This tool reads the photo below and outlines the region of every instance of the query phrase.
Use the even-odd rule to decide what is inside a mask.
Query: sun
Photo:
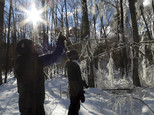
[[[28,16],[27,21],[28,21],[32,22],[35,27],[39,21],[40,23],[42,19],[41,18],[41,11],[37,10],[35,6],[35,4],[33,4],[31,10],[29,11],[27,11]]]
[[[32,22],[34,28],[36,28],[39,22],[45,24],[46,26],[47,22],[41,18],[42,13],[45,12],[45,8],[44,7],[39,10],[35,7],[35,3],[33,3],[31,4],[31,8],[32,9],[28,10],[25,8],[21,6],[19,6],[19,10],[23,11],[26,15],[27,19],[26,17],[23,21],[21,21],[19,26],[21,27],[30,22]]]

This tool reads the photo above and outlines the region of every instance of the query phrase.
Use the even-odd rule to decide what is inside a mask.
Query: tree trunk
[[[91,87],[95,87],[95,83],[94,79],[95,75],[94,77],[94,71],[93,67],[94,63],[92,62],[94,62],[92,57],[90,55],[91,55],[90,52],[91,47],[90,49],[90,43],[88,43],[88,47],[89,46],[88,48],[87,46],[88,56],[90,56],[90,60],[87,60],[87,64],[88,70],[89,71],[88,74],[88,86]]]
[[[16,32],[17,31],[16,26],[16,22],[15,13],[13,12],[15,12],[12,7],[13,22],[13,27],[14,25],[13,32],[14,30],[13,35],[14,36],[13,39],[14,50],[15,48],[15,44],[17,43],[17,39]],[[15,4],[15,8],[16,6],[16,0],[14,4]]]
[[[70,37],[69,36],[69,27],[68,22],[67,11],[67,7],[66,0],[64,0],[65,4],[65,11],[66,23],[66,38]]]
[[[124,38],[124,21],[123,8],[123,0],[120,0],[120,4],[121,12],[121,25],[120,23],[121,27],[121,31],[122,39],[121,37],[122,40],[120,41],[124,42],[125,41]]]
[[[142,10],[144,10],[143,3],[140,7],[141,14],[143,18],[147,31],[149,40],[152,40],[152,36],[148,27],[148,25],[144,15],[144,11]],[[153,63],[153,60],[151,48],[151,44],[150,44],[146,47],[145,48],[145,54],[148,54],[146,56],[148,57],[148,61]],[[152,29],[152,31],[153,31],[153,30]]]
[[[139,43],[139,38],[138,29],[136,15],[135,1],[133,0],[129,0],[129,6],[131,17],[132,26],[133,34],[133,40],[135,43]],[[139,51],[138,53],[139,48],[138,47],[134,47],[134,55],[135,55],[133,59],[133,77],[132,75],[133,79],[133,84],[136,86],[140,87],[141,86],[138,72],[138,63]]]
[[[117,13],[116,17],[117,19],[117,32],[118,42],[121,41],[120,34],[119,36],[120,32],[120,15],[119,6],[119,2],[120,1],[116,0]]]
[[[47,37],[46,36],[45,32],[46,32],[45,24],[42,24],[43,32],[43,38]],[[42,0],[42,6],[45,7],[45,0]],[[45,13],[44,11],[42,14],[44,18],[46,14]],[[35,32],[34,34],[36,34]],[[36,30],[35,31],[36,33]]]
[[[47,35],[49,30],[49,26],[48,23],[49,25],[48,21],[49,23],[48,17],[49,15],[48,10],[49,6],[47,2],[46,5],[47,3],[46,8],[46,17],[47,25],[46,29],[47,33],[46,31]]]
[[[4,16],[4,10],[5,0],[0,0],[0,50],[1,54],[0,59],[0,85],[3,83],[2,78],[2,57],[3,53],[2,55],[3,44],[2,42],[3,36],[3,30]]]
[[[82,27],[81,31],[82,37],[81,35],[82,39],[81,37],[82,41],[88,34],[88,37],[90,37],[89,22],[88,17],[87,2],[86,0],[82,0]],[[91,59],[89,60],[91,61],[87,60],[87,66],[89,71],[88,78],[88,83],[89,87],[94,87],[94,81],[93,66],[93,60],[90,54],[90,48],[91,50],[90,45],[90,43],[88,43],[89,48],[88,46],[87,48],[88,52],[88,57],[89,55]]]
[[[54,16],[54,8],[55,4],[54,0],[52,0],[52,5],[53,3],[52,7],[51,11],[52,9],[52,19],[51,30],[54,30],[53,27],[54,29],[54,19],[55,21]],[[52,31],[52,32],[53,32],[54,31]]]
[[[89,25],[88,14],[87,5],[87,1],[86,0],[82,0],[82,22],[81,33],[81,37],[82,41],[87,35],[90,35]]]
[[[57,15],[58,3],[58,1],[56,0],[56,1],[55,14],[55,30],[56,28],[55,34],[58,35],[58,31],[57,22],[57,17],[58,19]]]
[[[101,23],[100,34],[100,39],[103,35],[104,38],[108,38],[107,37],[104,25],[103,20],[103,16],[98,17],[100,18]],[[97,4],[96,3],[96,7],[98,11],[99,12],[100,12]],[[102,30],[103,30],[103,31],[102,32]]]
[[[120,0],[121,16],[121,24],[120,25],[121,29],[121,33],[122,37],[121,38],[121,42],[125,44],[126,42],[124,32],[124,19],[123,6],[123,0]],[[124,76],[124,74],[128,73],[127,62],[127,57],[126,48],[123,48],[122,51],[122,61],[121,59],[122,63],[122,79]]]
[[[140,7],[141,15],[143,18],[147,31],[149,39],[150,40],[152,40],[151,35],[149,30],[148,25],[145,18],[143,10],[144,8],[142,4]]]
[[[95,40],[96,38],[96,16],[93,16],[94,28]]]
[[[152,26],[152,37],[154,40],[154,21],[153,19]],[[153,13],[153,17],[152,17],[154,20],[154,0],[152,0],[152,5]]]
[[[9,13],[9,17],[8,22],[9,20],[8,25],[8,29],[7,42],[6,55],[6,64],[5,77],[4,83],[8,82],[7,81],[8,68],[9,62],[9,54],[10,40],[10,33],[11,19],[11,15],[12,11],[11,13],[12,9],[12,0],[10,0],[10,4]]]
[[[63,17],[64,8],[65,7],[61,6],[61,23],[62,33],[64,33],[64,29],[63,31],[64,26]]]
[[[13,68],[15,68],[16,61],[15,61],[17,57],[16,47],[17,41],[17,32],[16,21],[16,17],[15,19],[16,15],[15,16],[16,9],[14,11],[12,7],[13,22],[14,29],[13,32],[14,30],[13,35],[13,61],[14,59],[13,64]],[[16,8],[16,1],[17,0],[15,0],[13,4],[15,5]],[[26,3],[27,4],[27,0]],[[26,6],[27,6],[28,5],[26,5]]]
[[[75,10],[75,18],[76,16],[75,23],[75,27],[77,28],[76,37],[76,41],[79,42],[79,36],[78,25],[79,27],[78,22],[78,12],[76,7]]]
[[[93,65],[94,65],[92,61],[88,61],[88,65],[87,63],[89,72],[88,75],[88,86],[91,87],[95,87],[94,76],[94,72]]]

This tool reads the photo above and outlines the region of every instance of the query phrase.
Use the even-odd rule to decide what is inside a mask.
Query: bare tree
[[[61,4],[61,26],[62,32],[64,32],[63,27],[64,29],[64,21],[63,23],[64,17],[63,18],[64,10],[64,4]]]
[[[53,29],[54,25],[54,19],[55,21],[54,17],[55,19],[54,14],[54,10],[55,2],[56,1],[52,0],[52,4],[53,4],[51,9],[52,13],[52,20],[51,29]]]
[[[8,28],[7,41],[6,54],[6,65],[5,76],[4,83],[8,82],[7,81],[8,68],[9,62],[9,54],[10,40],[10,31],[11,23],[11,19],[12,11],[11,13],[12,9],[12,0],[10,0],[10,4],[9,13],[8,24]]]
[[[120,4],[121,12],[121,22],[120,26],[121,24],[121,30],[122,40],[124,43],[124,19],[123,6],[123,0],[120,0]]]
[[[90,30],[89,25],[88,14],[87,5],[87,1],[86,0],[82,0],[82,30],[81,28],[82,34],[82,40],[86,37],[88,36],[88,39],[91,39],[89,38],[90,36],[90,32],[89,28]],[[90,56],[90,60],[87,60],[87,68],[89,72],[87,73],[89,73],[88,76],[88,83],[89,87],[94,87],[94,75],[93,64],[93,60],[91,56],[91,46],[89,41],[88,44],[88,48],[87,46],[88,55]]]
[[[13,44],[15,49],[15,45],[17,41],[17,37],[16,33],[17,29],[16,24],[15,11],[15,9],[14,11],[12,7],[13,22],[13,28],[14,26],[13,31]],[[16,0],[14,1],[14,5],[16,8]],[[26,2],[26,4],[27,4],[27,3]]]
[[[123,4],[123,0],[120,0],[120,4],[121,14],[121,24],[120,25],[121,29],[121,33],[122,37],[121,36],[121,40],[125,45],[126,39],[125,41],[124,28],[124,17]],[[128,73],[127,62],[128,58],[127,60],[126,48],[123,48],[122,53],[121,57],[122,55],[122,78],[126,72],[127,73]]]
[[[69,34],[72,34],[74,37],[75,35],[76,41],[79,41],[78,36],[79,38],[79,27],[78,29],[79,25],[78,21],[79,19],[79,13],[77,7],[78,9],[79,2],[76,0],[72,0],[72,1],[68,3],[71,10],[71,12],[73,12],[72,18],[73,18],[72,26],[74,26],[69,30]]]
[[[153,19],[152,25],[152,36],[154,40],[154,21]],[[153,17],[154,19],[154,0],[152,0],[152,5],[153,13]]]
[[[43,38],[46,38],[46,34],[44,33],[46,33],[46,29],[45,24],[42,24],[43,32]],[[45,0],[40,1],[42,2],[42,5],[45,9]],[[45,11],[42,15],[43,15],[44,18],[46,14],[45,15]]]
[[[104,36],[102,37],[106,38],[107,37],[105,27],[103,22],[104,18],[103,15],[100,14],[99,16],[101,24],[100,27],[100,37]],[[97,3],[96,6],[98,13],[103,13],[99,10],[101,9],[99,7]],[[102,30],[103,30],[103,31],[102,32]]]
[[[0,52],[2,52],[2,48],[3,44],[2,46],[3,42],[2,44],[3,35],[3,31],[4,17],[4,10],[5,0],[0,0]],[[0,53],[2,54],[0,57],[0,86],[3,82],[2,81],[2,55],[4,54]]]
[[[133,0],[129,0],[129,6],[131,17],[132,26],[133,36],[133,40],[135,43],[139,43],[139,38],[138,29],[136,15],[135,1]],[[138,55],[139,48],[138,47],[134,47],[134,51],[133,66],[133,77],[132,75],[133,79],[133,83],[135,86],[139,86],[140,87],[141,86],[138,72],[138,61],[139,53]]]
[[[84,37],[90,34],[90,32],[89,28],[90,30],[89,25],[88,14],[87,5],[87,1],[86,0],[82,0],[82,23],[81,32],[82,36],[81,34],[82,38],[83,41]]]
[[[67,10],[67,5],[66,0],[64,0],[65,4],[65,11],[66,23],[66,35],[67,39],[69,35],[69,27],[68,23]]]
[[[16,11],[16,0],[14,0],[14,5],[15,9],[14,10],[12,6],[12,13],[13,17],[12,15],[13,21],[13,32],[12,36],[13,50],[13,61],[14,59],[13,65],[13,69],[15,66],[15,62],[17,55],[16,50],[17,36],[17,32],[16,21],[16,17],[15,19],[16,15],[15,13]]]
[[[144,15],[144,11],[142,10],[144,10],[143,3],[140,7],[141,15],[144,21],[147,31],[149,40],[153,39],[151,37],[150,31],[148,27],[148,25],[146,19]]]
[[[57,30],[58,28],[57,24],[58,16],[57,17],[58,13],[57,15],[58,4],[58,0],[56,0],[55,13],[55,30]],[[58,33],[59,32],[55,31],[55,34],[58,35]]]

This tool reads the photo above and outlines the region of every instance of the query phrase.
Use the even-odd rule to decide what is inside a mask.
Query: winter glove
[[[58,37],[58,39],[57,43],[59,43],[63,46],[66,44],[64,42],[66,39],[67,38],[60,33]]]
[[[85,102],[85,98],[84,93],[86,92],[82,91],[80,94],[80,99],[83,104]]]

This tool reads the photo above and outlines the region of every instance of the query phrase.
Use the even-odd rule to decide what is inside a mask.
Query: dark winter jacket
[[[27,108],[34,107],[40,105],[41,105],[44,103],[45,95],[44,76],[43,67],[46,66],[50,65],[57,61],[57,59],[61,56],[63,52],[64,46],[62,43],[58,42],[57,41],[57,46],[54,52],[53,53],[40,56],[36,55],[38,54],[23,55],[19,56],[16,61],[15,76],[17,78],[17,82],[19,97],[19,105],[23,107],[29,107]]]
[[[17,81],[19,97],[19,102],[20,106],[26,107],[31,108],[29,107],[34,107],[38,105],[42,105],[44,103],[45,95],[44,81],[43,64],[41,60],[36,56],[29,56],[27,57],[23,56],[19,56],[16,63],[16,70],[15,70]]]
[[[81,93],[83,93],[83,87],[81,73],[80,68],[78,64],[72,61],[67,61],[66,64],[66,69],[68,77],[69,87],[69,92],[70,96],[77,96]]]

